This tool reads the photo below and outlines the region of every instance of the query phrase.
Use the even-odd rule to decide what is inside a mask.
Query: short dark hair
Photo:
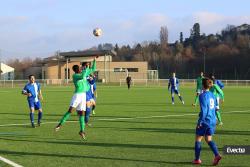
[[[30,78],[35,75],[32,74],[27,77],[30,79],[32,79]]]
[[[86,66],[86,64],[90,63],[88,62],[82,62],[82,66]]]
[[[76,74],[79,70],[79,65],[74,65],[72,68],[72,69]]]
[[[208,89],[212,87],[212,80],[208,78],[203,78],[202,81],[202,86],[205,88],[203,89]]]
[[[211,72],[209,75],[209,79],[211,79],[214,83],[215,81],[215,77]]]

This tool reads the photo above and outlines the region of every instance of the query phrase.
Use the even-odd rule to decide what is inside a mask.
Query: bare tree
[[[162,26],[160,29],[160,43],[162,48],[167,48],[168,46],[168,31],[167,26]]]

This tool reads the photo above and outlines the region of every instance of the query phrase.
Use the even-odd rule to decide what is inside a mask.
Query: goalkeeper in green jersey
[[[215,95],[217,102],[216,110],[216,114],[217,120],[219,125],[223,125],[221,115],[221,111],[219,105],[219,103],[221,98],[224,103],[224,94],[221,88],[215,83],[215,79],[213,78],[209,78],[213,81],[212,86],[210,89],[211,92]]]
[[[81,71],[79,66],[78,65],[74,65],[73,68],[72,68],[75,73],[73,75],[73,82],[75,87],[75,91],[71,101],[70,106],[68,110],[64,115],[57,126],[56,125],[55,131],[58,131],[61,127],[66,121],[70,116],[74,108],[78,113],[79,117],[80,129],[79,135],[80,135],[82,139],[86,139],[84,130],[85,128],[85,122],[84,118],[86,109],[86,93],[90,88],[90,87],[87,80],[87,76],[88,76],[96,70],[96,57],[93,62],[93,64],[91,68],[89,68],[89,67]]]
[[[196,93],[195,102],[191,105],[196,106],[199,98],[199,96],[202,92],[202,80],[204,77],[203,72],[201,72],[200,75],[196,80]]]

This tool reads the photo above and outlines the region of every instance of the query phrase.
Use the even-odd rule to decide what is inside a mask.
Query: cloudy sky
[[[87,49],[100,43],[127,44],[133,45],[137,42],[142,42],[148,40],[159,40],[159,31],[161,26],[167,26],[169,31],[169,43],[178,40],[180,31],[184,32],[184,37],[188,37],[193,24],[199,22],[201,26],[201,32],[206,34],[219,32],[229,24],[236,25],[240,25],[246,23],[250,24],[250,12],[249,8],[250,4],[250,0],[158,0],[70,0],[10,0],[6,1],[1,1],[0,20],[0,56],[3,61],[11,58],[34,57],[46,57],[52,55],[56,50],[66,51]],[[92,29],[99,26],[103,31],[103,36],[97,38],[92,35]]]

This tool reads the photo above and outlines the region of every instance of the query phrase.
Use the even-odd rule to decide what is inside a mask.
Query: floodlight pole
[[[106,61],[106,53],[104,56],[104,73],[105,83],[107,83],[106,78],[106,66],[107,68]]]
[[[67,57],[66,60],[66,82],[68,85],[68,74],[69,76],[68,71],[68,63],[69,61]]]
[[[1,62],[1,48],[0,50],[0,64]]]
[[[60,73],[61,75],[60,69],[61,71],[60,66],[60,51],[58,50],[56,54],[57,58],[58,74],[58,79],[62,78],[61,77],[61,76]]]

